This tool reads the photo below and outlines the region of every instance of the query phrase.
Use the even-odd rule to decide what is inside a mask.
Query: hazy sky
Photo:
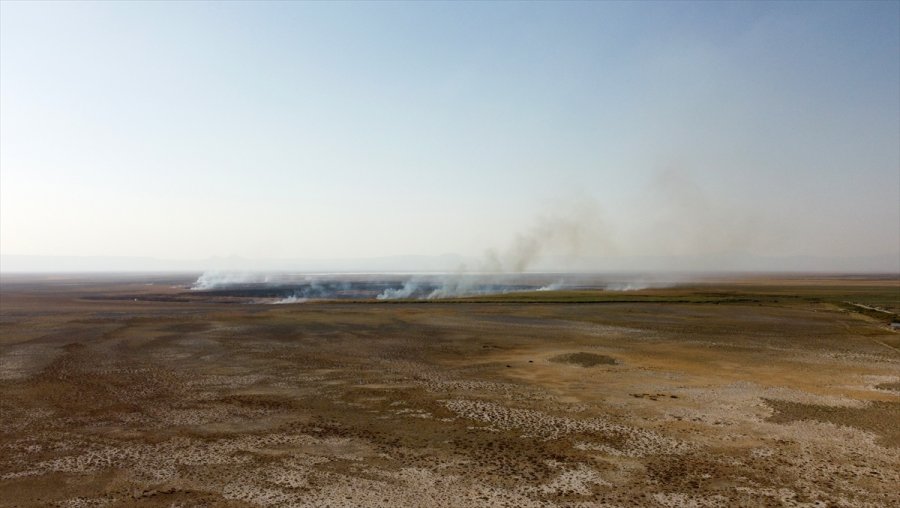
[[[0,254],[152,257],[336,258],[453,253],[476,257],[490,247],[502,253],[519,238],[576,222],[591,240],[578,244],[583,255],[656,256],[729,253],[770,256],[900,256],[900,2],[503,3],[21,2],[0,2]]]

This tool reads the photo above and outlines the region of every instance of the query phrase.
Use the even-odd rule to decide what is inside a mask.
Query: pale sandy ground
[[[307,304],[283,306],[87,300],[75,289],[5,285],[0,304],[0,506],[899,506],[900,498],[900,363],[895,334],[873,319],[824,303],[406,304]],[[116,286],[91,290],[115,293]]]

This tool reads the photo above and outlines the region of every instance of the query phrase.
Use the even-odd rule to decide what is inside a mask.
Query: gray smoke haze
[[[414,279],[410,279],[404,283],[403,287],[398,289],[392,288],[385,289],[382,293],[376,296],[376,299],[382,300],[410,298],[414,293],[418,291],[420,285],[418,281]]]
[[[730,208],[719,202],[685,171],[679,170],[659,171],[644,190],[644,200],[631,203],[626,215],[644,218],[643,224],[631,232],[616,228],[605,219],[601,207],[596,201],[584,196],[577,196],[559,205],[557,210],[539,215],[531,227],[514,235],[506,249],[489,248],[479,262],[461,266],[457,272],[442,277],[438,288],[429,294],[428,299],[476,295],[485,288],[502,287],[505,275],[525,273],[551,256],[556,264],[584,267],[584,260],[608,258],[624,250],[631,250],[630,255],[670,256],[709,251],[723,257],[733,256],[737,252],[762,245],[769,247],[778,243],[780,227],[765,227],[762,219],[750,211]],[[605,289],[615,291],[630,291],[670,285],[672,280],[688,281],[684,273],[676,277],[644,275],[625,281],[618,280],[605,285]],[[416,292],[417,282],[412,280],[404,288],[383,292],[380,299],[407,298]],[[535,289],[549,291],[558,290],[578,283],[564,279]],[[674,265],[667,267],[654,266],[655,271],[681,271],[686,267]],[[594,263],[590,271],[602,271],[610,269]],[[699,265],[688,269],[702,271],[704,267]]]
[[[387,288],[375,298],[380,300],[405,299],[409,298],[420,299],[436,299],[511,293],[509,292],[531,291],[539,289],[538,286],[523,284],[513,274],[487,273],[468,273],[458,272],[450,274],[433,274],[417,276],[412,276],[399,288]]]
[[[579,285],[578,277],[561,275],[555,281],[535,286],[517,284],[516,276],[532,272],[535,267],[551,257],[555,265],[576,266],[582,260],[608,258],[620,250],[614,229],[605,219],[602,208],[596,201],[585,196],[576,196],[564,202],[558,202],[554,209],[538,215],[531,226],[515,234],[504,248],[493,247],[486,250],[481,259],[464,263],[451,273],[408,276],[399,286],[385,288],[374,297],[380,300],[449,298],[534,290],[549,291],[559,290]],[[645,194],[650,202],[632,204],[645,210],[633,212],[649,218],[642,233],[644,248],[656,253],[690,252],[693,248],[715,246],[718,250],[736,248],[753,241],[748,219],[735,214],[722,213],[722,208],[713,204],[699,185],[682,172],[662,172],[649,186]],[[271,275],[251,273],[206,272],[191,287],[196,290],[213,290],[241,284],[267,284]],[[333,285],[321,286],[317,279],[294,280],[304,286],[275,303],[296,303],[317,298],[328,298]],[[608,290],[628,291],[669,284],[656,277],[636,276],[629,280],[617,280],[600,286]],[[592,266],[594,271],[604,271],[604,266]]]
[[[549,291],[563,289],[567,283],[563,280],[537,287],[517,288],[510,284],[515,275],[526,273],[538,262],[548,256],[553,256],[565,262],[574,260],[584,256],[608,255],[615,250],[609,229],[596,202],[584,196],[580,196],[563,203],[556,212],[539,215],[531,227],[514,235],[513,239],[505,249],[499,250],[491,248],[486,251],[482,259],[472,264],[462,264],[456,272],[438,276],[431,276],[426,280],[412,278],[399,289],[389,289],[377,296],[378,300],[408,298],[420,292],[425,282],[430,287],[435,286],[423,298],[432,299],[538,290]]]
[[[716,193],[706,188],[687,171],[679,169],[668,169],[657,173],[648,186],[644,201],[640,205],[647,222],[641,231],[642,239],[634,244],[646,253],[673,255],[682,255],[702,252],[726,255],[734,255],[755,250],[770,251],[783,243],[786,234],[781,223],[768,219],[763,211],[758,209],[740,208],[722,201]]]
[[[755,268],[743,264],[754,259],[746,254],[754,249],[770,250],[783,243],[791,233],[760,211],[727,205],[686,170],[670,170],[658,172],[645,188],[641,198],[617,211],[619,216],[631,219],[628,224],[610,224],[597,201],[584,196],[578,196],[558,204],[553,210],[538,215],[531,226],[513,235],[505,247],[488,248],[480,259],[463,262],[452,272],[407,276],[394,286],[380,289],[375,298],[380,300],[449,298],[521,291],[551,291],[580,286],[581,281],[574,275],[558,275],[539,285],[519,284],[515,276],[543,271],[550,265],[557,272],[608,272],[622,269],[609,266],[620,255],[633,259],[645,258],[650,266],[626,280],[617,279],[593,286],[616,291],[625,291],[667,286],[675,281],[688,282],[691,277],[684,272],[704,272],[711,265],[726,266],[735,271]],[[213,290],[237,284],[266,284],[270,279],[270,275],[248,272],[206,272],[191,287],[196,290]],[[336,288],[332,285],[320,287],[308,278],[303,289],[282,299],[278,303],[293,303],[312,298],[325,298]],[[710,254],[706,257],[695,256],[704,252]]]
[[[269,274],[247,271],[237,272],[221,271],[216,270],[205,272],[201,274],[191,287],[192,290],[213,290],[221,288],[225,288],[240,284],[264,284],[270,282],[272,276]]]
[[[482,261],[476,266],[470,271],[489,273],[519,273],[527,271],[543,258],[553,256],[566,262],[585,256],[609,255],[615,251],[610,229],[603,217],[600,207],[594,200],[583,196],[579,196],[559,205],[560,209],[553,212],[539,215],[531,227],[514,235],[513,239],[505,249],[499,252],[493,248],[487,250]],[[462,271],[469,271],[466,266]]]
[[[315,299],[326,299],[331,298],[339,292],[350,290],[353,285],[349,282],[345,281],[337,283],[332,282],[325,284],[317,278],[307,276],[303,278],[304,287],[294,290],[287,296],[272,303],[277,304],[282,304],[301,303]]]

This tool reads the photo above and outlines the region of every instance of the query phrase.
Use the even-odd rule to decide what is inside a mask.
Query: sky
[[[516,262],[520,253],[558,260],[615,258],[638,268],[642,259],[769,259],[769,268],[779,268],[777,259],[830,258],[846,269],[900,271],[900,2],[496,2],[343,3],[321,2],[4,2],[0,3],[0,256],[136,257],[199,262],[209,258],[337,260],[453,254],[506,270],[535,266]]]

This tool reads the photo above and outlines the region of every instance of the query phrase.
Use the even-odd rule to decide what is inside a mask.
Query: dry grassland
[[[900,302],[898,279],[716,281],[700,286],[634,292],[524,295],[454,302],[372,304],[329,302],[277,306],[204,300],[184,292],[181,279],[33,279],[6,276],[0,288],[0,506],[660,506],[900,506],[900,339],[878,316],[855,311],[843,301],[896,310]]]

